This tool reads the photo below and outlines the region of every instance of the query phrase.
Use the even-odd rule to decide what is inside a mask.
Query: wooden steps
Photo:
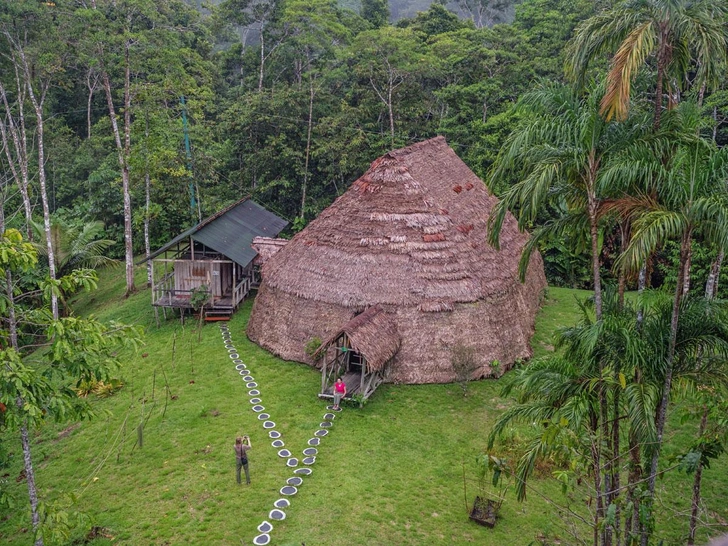
[[[204,319],[206,322],[223,321],[230,321],[233,311],[232,309],[210,309],[205,311],[205,315]]]

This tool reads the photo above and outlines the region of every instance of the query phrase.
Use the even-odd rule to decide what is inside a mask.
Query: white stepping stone
[[[226,347],[229,353],[233,353],[237,352],[234,346],[230,345]]]
[[[303,450],[303,454],[307,456],[313,456],[317,455],[318,451],[316,448],[310,447],[312,448],[307,448]]]
[[[270,519],[276,520],[281,521],[279,520],[284,520],[286,516],[285,512],[279,509],[275,509],[270,511],[269,516]]]
[[[303,464],[308,465],[312,465],[315,463],[316,459],[315,455],[314,457],[305,457],[302,461]]]
[[[253,389],[248,392],[248,394],[251,396],[256,396],[260,394],[260,391],[256,390],[257,389]]]
[[[245,376],[249,373],[247,369],[241,369],[240,371],[239,369],[239,373],[241,376]]]
[[[260,405],[256,405],[251,408],[254,412],[259,412],[264,410],[265,408],[264,406]]]
[[[266,521],[264,521],[256,528],[262,533],[269,533],[273,530],[273,526],[270,522]]]
[[[320,442],[320,439],[318,438],[312,438],[307,441],[308,445],[313,446],[318,446]]]
[[[328,421],[322,421],[319,426],[322,428],[328,428],[332,426],[332,423]]]
[[[239,354],[235,353],[232,353],[228,356],[232,359],[239,359]]]
[[[233,362],[237,365],[243,365],[244,368],[244,364],[242,360],[238,359],[234,359]]]
[[[299,486],[303,483],[303,479],[301,477],[293,476],[295,477],[288,478],[286,483],[289,485],[294,486]]]
[[[291,456],[291,452],[289,450],[285,449],[282,449],[278,451],[278,453],[279,457],[286,458],[290,457]]]
[[[259,398],[251,398],[250,401],[251,404],[257,404],[261,402],[262,400]]]
[[[287,461],[286,465],[289,467],[294,467],[298,466],[298,459],[296,458],[289,458]]]
[[[310,468],[298,468],[294,470],[294,474],[303,475],[308,475],[312,474],[313,470]]]
[[[333,421],[335,418],[335,414],[331,413],[325,413],[323,417],[324,420]]]
[[[269,432],[269,437],[275,439],[279,438],[281,437],[281,433],[277,431],[273,430],[272,430],[270,431]]]
[[[273,440],[275,441],[271,442],[271,446],[275,448],[279,448],[284,447],[285,443],[281,440]]]
[[[329,431],[321,429],[315,432],[314,435],[318,437],[323,437],[327,435]]]
[[[241,363],[237,363],[235,367],[237,370],[241,370],[245,369],[245,365]]]
[[[253,539],[253,544],[257,546],[264,546],[269,544],[270,542],[270,535],[266,533],[264,533],[257,536]]]
[[[277,508],[282,509],[286,508],[291,505],[289,500],[285,498],[281,498],[274,502],[274,506]]]
[[[242,380],[247,381],[254,381],[254,377],[248,375],[242,378],[244,379]]]
[[[275,427],[276,426],[274,422],[270,421],[266,421],[263,423],[263,427],[266,429],[270,429]]]
[[[246,387],[249,388],[254,388],[258,386],[259,385],[255,382],[248,382],[247,384],[246,382]]]
[[[289,485],[285,485],[287,486],[282,487],[280,491],[281,495],[286,495],[288,496],[295,495],[298,491],[296,487]]]
[[[270,415],[266,413],[261,413],[256,417],[260,420],[265,420],[269,419]],[[267,428],[271,428],[273,427],[269,427]]]

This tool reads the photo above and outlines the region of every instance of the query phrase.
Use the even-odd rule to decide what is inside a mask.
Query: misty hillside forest
[[[728,0],[715,0],[0,0],[0,543],[14,545],[272,544],[291,545],[477,544],[626,546],[716,544],[728,533],[728,295],[721,275],[728,236]],[[191,289],[189,311],[154,307],[153,255],[180,235],[241,203],[275,228],[270,269],[239,262],[251,279],[239,306],[224,317],[204,315],[208,292]],[[482,294],[421,304],[408,324],[402,300],[365,307],[344,280],[394,276],[401,254],[387,263],[371,257],[420,228],[416,266],[456,283],[465,254],[478,287],[510,279],[493,297],[492,331],[456,321],[459,311],[480,309]],[[435,195],[481,204],[437,213],[474,215],[452,229],[403,219],[435,162],[442,173],[475,180]],[[351,363],[357,334],[382,354],[365,395],[349,393],[340,409],[315,396],[334,392],[322,354],[340,351],[334,363]],[[388,218],[400,239],[369,240],[350,187],[362,193],[408,191]],[[297,315],[292,303],[333,270],[337,282],[319,282],[316,298],[339,298],[342,312]],[[345,227],[372,248],[360,260],[336,266]],[[249,443],[251,484],[235,484],[235,437]],[[389,359],[417,354],[400,375],[383,373]],[[289,352],[271,349],[295,323],[299,333]],[[410,328],[420,336],[414,349],[396,336]],[[339,337],[319,337],[317,320],[326,320]],[[495,342],[508,345],[499,356],[483,356]],[[446,344],[460,330],[473,342]],[[437,352],[441,375],[427,375]],[[363,388],[369,359],[357,364]],[[285,251],[299,268],[283,271]],[[500,253],[510,265],[491,262]],[[403,268],[407,283],[418,275]]]

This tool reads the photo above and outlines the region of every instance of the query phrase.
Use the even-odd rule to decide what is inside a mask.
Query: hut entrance
[[[348,368],[350,372],[353,372],[361,374],[363,369],[364,359],[362,354],[354,350],[350,350],[348,353],[349,359],[349,364]]]
[[[387,370],[387,365],[399,349],[400,341],[396,329],[379,306],[374,306],[353,318],[346,324],[316,351],[314,358],[321,361],[322,381],[319,397],[333,400],[333,385],[338,377],[342,378],[347,388],[345,399],[357,399],[361,403],[369,397],[384,380]]]

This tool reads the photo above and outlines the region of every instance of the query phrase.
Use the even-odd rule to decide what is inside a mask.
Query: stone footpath
[[[268,520],[281,521],[286,518],[286,510],[291,504],[290,499],[297,494],[299,488],[303,483],[304,477],[312,474],[313,470],[311,466],[315,464],[321,439],[328,435],[328,430],[333,424],[336,414],[329,412],[325,413],[319,426],[307,443],[309,447],[302,450],[302,456],[300,461],[286,448],[282,435],[276,428],[276,424],[262,404],[261,391],[251,372],[243,362],[232,343],[228,325],[223,323],[220,328],[224,345],[232,362],[246,384],[250,398],[251,410],[256,413],[263,429],[268,432],[272,447],[278,450],[277,454],[285,463],[286,467],[291,468],[293,475],[287,479],[285,484],[280,490],[281,497],[273,503],[273,507],[267,516],[257,528],[259,534],[253,538],[253,545],[266,545],[270,543],[274,524]],[[333,406],[328,406],[327,410],[332,410]]]

